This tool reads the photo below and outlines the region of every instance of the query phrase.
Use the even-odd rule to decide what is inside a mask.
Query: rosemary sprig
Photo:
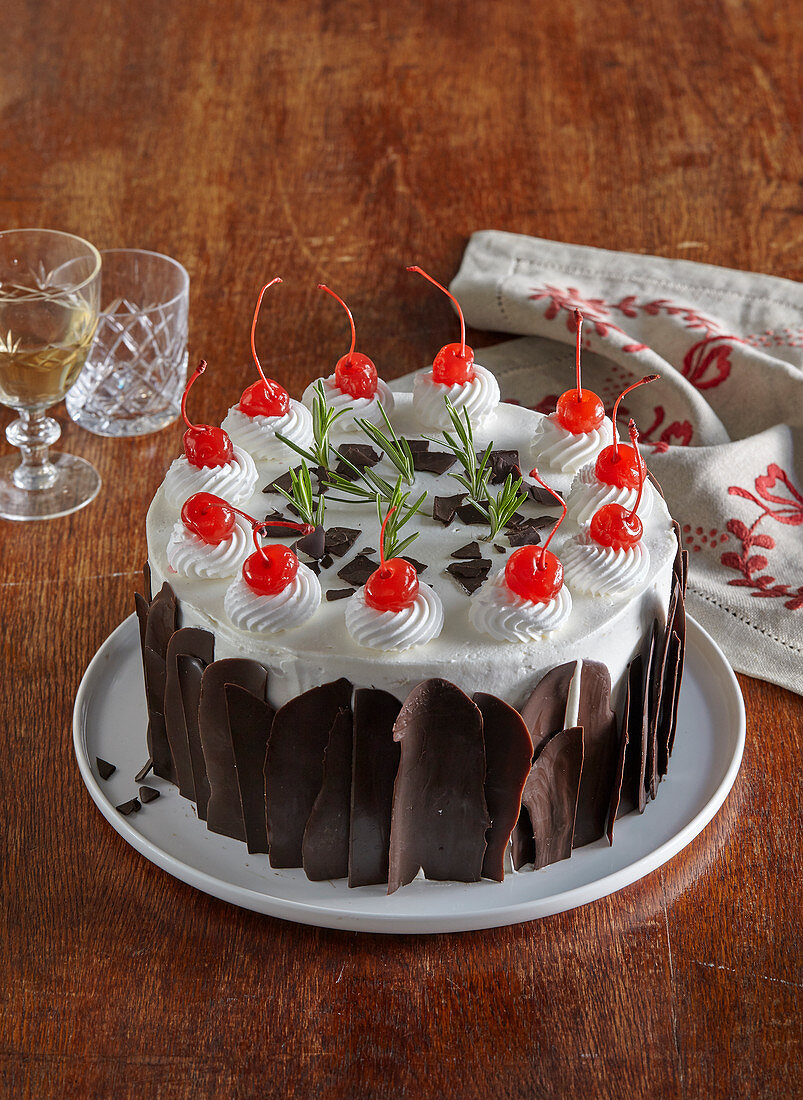
[[[494,443],[489,443],[480,460],[474,444],[472,424],[465,408],[462,417],[452,404],[447,395],[443,397],[454,428],[454,434],[444,429],[441,441],[428,436],[432,442],[443,443],[454,453],[463,469],[463,474],[456,473],[451,475],[466,489],[471,503],[484,512],[484,502],[489,498],[488,481],[490,474],[489,457]]]
[[[400,538],[400,531],[420,509],[428,494],[424,493],[411,505],[406,505],[411,493],[402,490],[402,479],[400,475],[383,517],[382,502],[378,495],[376,499],[377,511],[380,527],[387,518],[384,530],[384,558],[397,557],[419,536],[418,530],[404,538]]]
[[[289,471],[291,483],[291,491],[287,491],[277,485],[276,488],[295,508],[304,522],[313,526],[319,526],[323,521],[325,502],[324,494],[320,493],[316,505],[313,494],[310,473],[306,461],[302,460],[298,473],[292,466]]]
[[[528,498],[528,494],[522,490],[523,481],[521,477],[514,479],[512,474],[508,474],[503,486],[495,496],[489,495],[486,506],[474,503],[486,516],[490,525],[490,534],[482,541],[488,541],[494,538],[498,531],[505,526],[521,505],[525,503]]]
[[[364,500],[372,500],[377,497],[384,501],[390,500],[394,491],[394,486],[370,468],[359,469],[341,454],[335,452],[341,460],[356,474],[360,481],[354,481],[334,472],[329,473],[324,483],[326,488],[332,488],[356,498]],[[344,502],[341,498],[331,497],[333,501]]]
[[[312,407],[313,431],[313,443],[311,449],[303,448],[279,432],[275,433],[277,438],[310,463],[328,470],[330,466],[330,451],[329,432],[335,420],[349,410],[345,408],[338,410],[331,408],[327,403],[322,381],[320,379],[315,383]]]
[[[387,429],[387,435],[376,425],[364,418],[356,418],[356,423],[375,445],[379,447],[399,472],[403,480],[409,485],[413,485],[415,480],[415,473],[412,453],[406,438],[399,439],[384,409],[380,403],[379,408]]]

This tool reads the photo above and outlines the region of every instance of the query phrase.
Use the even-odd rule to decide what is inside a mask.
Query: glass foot
[[[0,517],[11,520],[44,520],[64,516],[83,508],[97,496],[101,486],[101,477],[90,463],[79,457],[67,454],[49,452],[48,461],[56,471],[55,476],[49,486],[35,490],[20,489],[13,480],[13,472],[21,466],[19,456],[11,455],[0,459]]]

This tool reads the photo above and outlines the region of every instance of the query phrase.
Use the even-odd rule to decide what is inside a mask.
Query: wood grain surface
[[[191,275],[191,358],[206,357],[212,367],[193,394],[195,419],[216,419],[249,381],[248,329],[257,287],[278,271],[287,281],[266,304],[259,332],[264,364],[296,395],[345,349],[344,317],[314,285],[325,280],[350,300],[362,341],[388,378],[423,365],[452,329],[448,302],[421,292],[402,266],[417,261],[444,281],[453,275],[470,231],[492,227],[605,247],[695,259],[795,278],[801,275],[800,123],[795,45],[800,9],[790,0],[576,0],[572,4],[332,0],[247,2],[7,0],[0,11],[0,225],[44,225],[77,232],[101,247],[138,246],[166,252],[186,263]],[[59,405],[64,448],[92,459],[105,479],[101,497],[81,514],[45,525],[1,525],[3,685],[0,782],[3,919],[0,940],[0,1082],[8,1097],[443,1097],[512,1100],[537,1096],[788,1097],[801,1090],[800,809],[801,699],[772,686],[742,677],[750,728],[743,768],[728,802],[703,834],[667,866],[618,894],[579,910],[518,927],[454,936],[388,938],[314,930],[240,911],[177,882],[139,857],[99,816],[80,781],[70,745],[71,708],[82,671],[102,639],[129,613],[145,549],[143,513],[181,439],[179,426],[136,442],[99,439],[75,429]]]

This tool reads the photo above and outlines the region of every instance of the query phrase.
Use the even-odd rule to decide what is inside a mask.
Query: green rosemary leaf
[[[275,432],[275,437],[298,454],[307,461],[315,465],[320,465],[315,455],[309,450],[300,447],[294,442],[279,432]]]

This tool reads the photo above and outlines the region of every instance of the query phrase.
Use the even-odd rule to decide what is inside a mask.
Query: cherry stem
[[[262,300],[266,291],[275,284],[284,281],[279,277],[275,277],[272,281],[262,287],[258,297],[253,317],[251,329],[251,348],[254,361],[258,371],[264,383],[267,387],[268,381],[265,375],[256,351],[255,344],[255,333]]]
[[[460,319],[461,329],[461,357],[465,358],[466,341],[465,336],[465,322],[462,310],[457,300],[452,293],[424,271],[421,267],[415,265],[406,267],[407,271],[419,273],[431,283],[440,289],[443,293],[447,295],[454,304],[457,310]]]
[[[191,429],[197,427],[189,421],[186,412],[186,403],[189,392],[192,386],[197,379],[207,368],[207,361],[202,359],[199,363],[197,368],[190,378],[184,390],[181,401],[181,414],[187,427]]]
[[[638,461],[639,477],[639,484],[637,497],[629,516],[631,520],[636,514],[641,501],[645,478],[645,465],[639,454],[638,447],[639,434],[634,420],[631,418],[629,422],[629,432],[632,446],[635,452]]]
[[[537,482],[551,494],[560,505],[562,509],[562,514],[547,538],[541,550],[538,567],[540,569],[544,568],[544,556],[550,542],[566,516],[567,512],[567,506],[565,501],[558,493],[545,483],[538,473],[537,469],[533,468],[530,472],[530,477],[534,478]]]
[[[619,405],[624,397],[633,390],[643,385],[658,380],[660,376],[656,373],[642,378],[637,382],[627,388],[620,394],[615,403],[612,414],[613,435],[614,461],[618,462],[620,459],[619,448],[619,441],[617,427],[617,414]]]
[[[382,523],[380,531],[380,571],[382,576],[389,575],[385,568],[386,562],[384,544],[385,529],[389,519],[396,509],[395,506],[390,508]]]
[[[583,315],[579,309],[575,309],[574,314],[576,326],[576,363],[577,399],[578,405],[582,400],[581,371],[581,336],[583,320]]]
[[[356,343],[356,331],[353,316],[349,308],[343,300],[325,284],[318,284],[318,288],[326,292],[341,304],[348,316],[351,328],[352,339],[350,348],[346,358],[350,358],[354,352]]]

